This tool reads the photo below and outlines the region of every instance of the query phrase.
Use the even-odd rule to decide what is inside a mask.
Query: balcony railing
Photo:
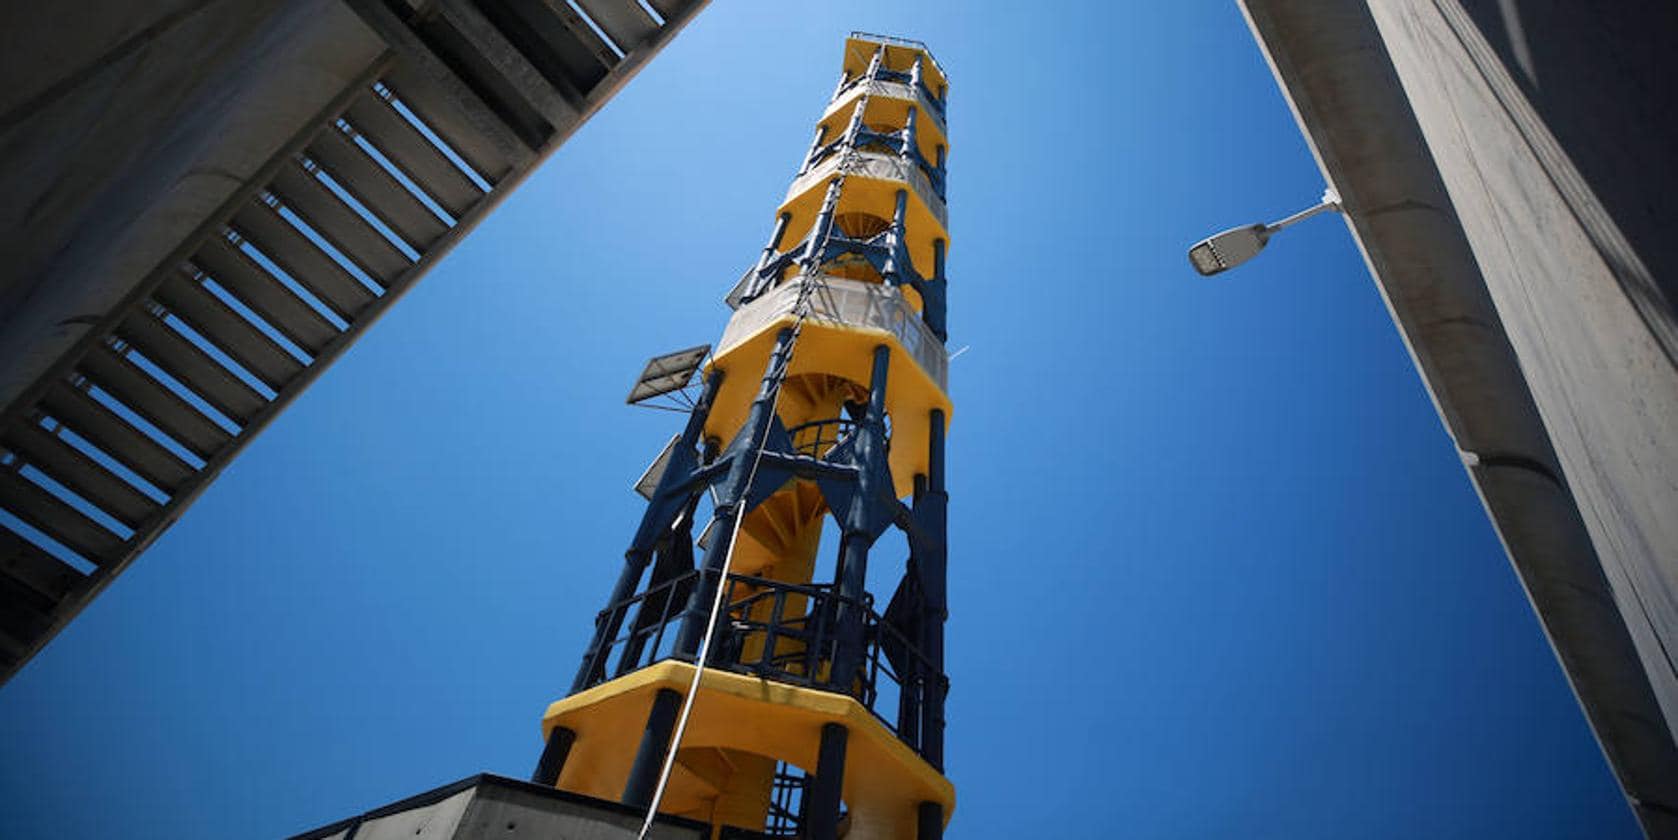
[[[726,608],[706,667],[852,696],[912,748],[920,750],[917,733],[926,687],[942,684],[943,676],[916,643],[877,613],[868,594],[859,601],[841,596],[833,584],[798,584],[746,575],[728,574],[723,595]],[[602,610],[596,621],[627,628],[599,652],[599,676],[585,688],[671,658],[691,661],[693,656],[674,650],[674,641],[687,601],[704,572],[695,569]],[[863,629],[863,657],[853,673],[833,672],[840,644],[838,629],[847,608],[861,612]]]
[[[855,431],[856,422],[845,418],[831,418],[803,423],[787,430],[795,453],[815,458],[822,459]]]
[[[896,154],[858,149],[830,155],[811,166],[794,180],[786,195],[789,200],[831,179],[842,171],[846,175],[882,180],[903,181],[916,191],[921,201],[937,219],[941,226],[948,227],[948,212],[942,191],[918,162],[908,160]]]
[[[786,282],[738,308],[726,327],[717,351],[720,355],[759,332],[775,320],[793,313],[798,301],[800,283],[817,283],[810,296],[809,321],[883,330],[893,335],[904,349],[941,389],[947,390],[948,357],[944,345],[903,297],[902,293],[892,286],[824,275],[817,277],[801,276]]]
[[[910,100],[919,99],[923,106],[922,111],[935,120],[941,133],[945,131],[945,104],[930,91],[924,84],[912,86],[907,80],[897,80],[885,77],[870,78],[864,75],[859,75],[841,86],[823,115],[823,120],[843,107],[849,95],[860,87],[866,87],[868,95]]]
[[[872,68],[872,73],[864,72],[848,80],[836,91],[834,99],[838,99],[860,84],[882,82],[901,85],[905,88],[913,88],[927,106],[931,106],[927,109],[943,120],[947,106],[947,97],[935,92],[919,78],[917,69],[895,70],[879,65]]]

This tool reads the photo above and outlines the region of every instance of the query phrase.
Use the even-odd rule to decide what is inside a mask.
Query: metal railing
[[[912,748],[919,750],[913,731],[921,713],[922,694],[916,686],[941,682],[942,676],[916,643],[875,612],[871,594],[855,600],[839,594],[833,584],[800,584],[732,573],[726,579],[724,597],[726,607],[706,667],[852,696]],[[626,628],[596,654],[604,666],[584,689],[668,659],[692,661],[693,653],[675,650],[676,627],[702,574],[715,574],[695,569],[603,609],[596,619]],[[861,615],[862,647],[860,662],[852,673],[833,673],[841,642],[839,629],[843,613]],[[905,673],[901,673],[887,651],[894,652]],[[906,736],[900,722],[909,722],[910,734]]]
[[[739,307],[731,318],[719,343],[717,353],[721,355],[761,331],[780,318],[791,315],[798,302],[800,283],[811,282],[820,284],[809,297],[809,321],[883,330],[891,335],[941,389],[947,389],[948,357],[944,345],[908,303],[898,289],[888,285],[823,275],[816,278],[801,276],[780,285]]]
[[[804,775],[794,772],[795,768],[784,762],[779,762],[773,779],[769,807],[764,834],[769,837],[783,837],[794,838],[800,836],[803,830],[804,816],[803,802],[807,789],[807,779]]]
[[[918,161],[907,159],[896,153],[859,149],[849,149],[843,154],[831,154],[815,162],[792,182],[785,197],[789,201],[821,184],[827,183],[839,174],[877,180],[901,181],[907,184],[916,192],[922,203],[938,220],[941,226],[948,227],[948,210],[943,191]]]
[[[807,422],[793,427],[787,430],[795,453],[823,460],[831,451],[855,432],[857,423],[847,418],[829,418]],[[889,431],[886,445],[889,451]]]
[[[885,133],[866,131],[855,137],[842,137],[817,149],[808,158],[789,195],[802,192],[809,187],[799,182],[807,182],[806,176],[825,162],[836,157],[842,160],[846,157],[845,152],[891,156],[909,159],[926,182],[913,184],[923,193],[923,202],[928,189],[941,202],[947,203],[945,188],[947,172],[927,159],[917,148],[911,147],[906,155],[901,149],[901,133]],[[882,177],[908,181],[913,180],[898,173],[902,170],[894,171],[875,167],[875,172],[865,169],[858,170],[867,177]],[[847,174],[854,170],[847,168]]]
[[[927,106],[929,111],[943,121],[947,107],[947,96],[941,96],[934,92],[922,81],[913,79],[910,72],[880,67],[873,76],[863,72],[845,82],[835,93],[834,100],[837,101],[859,85],[866,83],[882,83],[900,85],[907,89],[912,89]]]

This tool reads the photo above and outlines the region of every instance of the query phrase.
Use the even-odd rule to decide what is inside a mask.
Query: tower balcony
[[[789,229],[796,231],[804,227],[797,222],[806,217],[813,219],[815,209],[819,208],[826,184],[838,175],[878,182],[890,192],[906,187],[936,224],[938,237],[944,237],[948,227],[948,213],[945,199],[928,176],[917,163],[899,155],[871,150],[845,149],[823,159],[796,178],[789,187],[782,211],[792,213],[796,219]],[[892,204],[888,194],[873,204],[878,207],[890,208]],[[912,214],[909,226],[913,229],[924,229],[916,224]],[[927,262],[916,261],[918,265],[930,269],[930,253]]]
[[[724,582],[726,613],[706,666],[853,698],[908,747],[920,753],[924,686],[943,681],[944,676],[909,634],[876,611],[871,594],[856,603],[842,596],[834,584],[796,583],[731,572]],[[597,620],[626,629],[601,653],[605,667],[585,691],[665,660],[683,658],[672,650],[682,611],[700,576],[707,573],[696,569],[654,586],[602,611]],[[837,654],[839,613],[846,606],[857,609],[863,620],[864,655],[855,674],[835,674],[832,667]],[[562,699],[553,706],[564,709],[570,702]]]
[[[876,79],[856,79],[846,85],[824,111],[819,121],[828,137],[838,137],[850,122],[856,106],[866,94],[868,100],[864,108],[865,125],[901,127],[908,123],[910,107],[914,107],[918,141],[922,147],[922,154],[929,159],[937,159],[937,147],[949,144],[947,127],[938,111],[930,108],[926,96],[905,83]]]
[[[920,649],[917,634],[889,609],[884,616],[874,610],[871,598],[845,599],[833,585],[801,584],[730,573],[723,584],[724,615],[706,665],[661,811],[692,816],[714,809],[718,792],[731,789],[735,773],[704,759],[720,751],[733,758],[762,757],[808,770],[818,766],[817,735],[825,724],[838,723],[850,732],[842,785],[853,837],[916,837],[916,809],[920,802],[938,802],[946,820],[955,806],[954,788],[922,751],[944,724],[939,704],[926,702],[947,690],[947,681],[939,666]],[[630,774],[635,742],[658,691],[687,692],[693,683],[694,665],[673,650],[680,614],[704,572],[695,569],[606,608],[598,620],[625,630],[608,644],[602,676],[581,691],[550,705],[542,719],[545,739],[558,726],[578,733],[577,743],[558,779],[558,787],[603,799],[615,799]],[[864,627],[864,656],[854,673],[835,674],[838,617],[845,608],[861,611]],[[756,821],[748,815],[737,826]]]
[[[847,79],[834,99],[842,97],[852,89],[877,81],[886,81],[909,88],[928,105],[928,109],[942,120],[947,102],[947,79],[941,66],[922,42],[868,33],[853,32],[845,43],[844,69]],[[868,73],[875,53],[883,48],[884,53],[872,76]],[[914,68],[918,59],[920,63],[919,79],[915,78]]]
[[[898,290],[886,285],[825,275],[819,278],[804,278],[782,284],[739,308],[729,321],[718,346],[717,355],[723,356],[750,338],[764,332],[769,325],[794,316],[802,282],[816,282],[820,285],[810,296],[809,322],[880,331],[889,334],[941,390],[947,391],[948,356],[945,347]]]
[[[823,113],[821,121],[826,122],[835,115],[848,110],[857,99],[864,95],[874,98],[886,98],[914,103],[931,122],[939,135],[947,135],[943,105],[922,85],[912,85],[906,81],[896,81],[885,78],[858,77],[845,83]]]
[[[886,405],[895,422],[889,458],[895,487],[900,497],[912,492],[914,475],[928,472],[928,424],[905,420],[925,418],[934,408],[943,411],[947,424],[952,408],[948,395],[948,357],[945,347],[897,287],[826,275],[791,279],[738,308],[724,330],[711,364],[728,372],[706,425],[706,434],[727,441],[744,420],[778,330],[794,323],[802,283],[816,283],[809,296],[809,312],[801,339],[790,366],[789,375],[810,372],[828,373],[858,383],[868,383],[872,347],[884,344],[892,350]]]

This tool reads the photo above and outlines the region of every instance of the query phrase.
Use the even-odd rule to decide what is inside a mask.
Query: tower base
[[[636,837],[644,813],[624,805],[500,776],[481,773],[360,815],[294,836],[291,840],[520,840],[550,840],[561,837],[582,840],[618,840]],[[710,826],[691,820],[661,815],[648,836],[660,840],[704,840],[712,835]],[[759,838],[761,833],[726,833],[724,837]]]

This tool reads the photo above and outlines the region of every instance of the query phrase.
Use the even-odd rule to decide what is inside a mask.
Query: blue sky
[[[1282,236],[1252,265],[1213,281],[1192,274],[1184,247],[1215,229],[1284,215],[1316,200],[1322,181],[1236,6],[1223,2],[1064,5],[719,0],[255,442],[183,519],[0,694],[0,836],[11,838],[267,838],[304,830],[482,770],[524,777],[539,754],[538,715],[565,690],[643,504],[628,488],[679,421],[674,415],[624,408],[621,399],[646,356],[716,339],[728,313],[720,298],[759,249],[836,76],[843,36],[854,28],[925,39],[951,75],[951,348],[970,347],[952,366],[949,771],[959,793],[949,837],[1634,837],[1633,822],[1343,223],[1317,218]]]

